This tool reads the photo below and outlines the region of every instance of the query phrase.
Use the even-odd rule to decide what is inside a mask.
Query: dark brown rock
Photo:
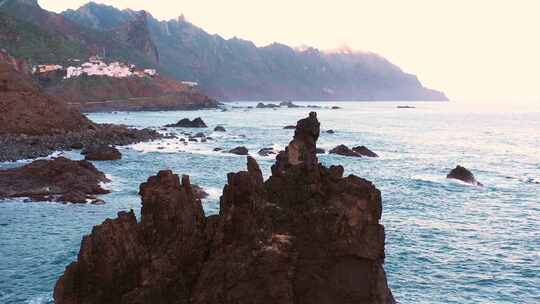
[[[101,145],[97,146],[92,146],[83,150],[82,154],[85,155],[85,160],[98,161],[103,161],[118,160],[122,158],[122,155],[120,151],[114,147],[105,145]]]
[[[280,103],[279,106],[282,107],[294,108],[298,108],[303,107],[295,104],[291,101],[284,101]]]
[[[340,145],[334,148],[329,151],[330,154],[336,154],[344,156],[355,157],[361,157],[361,154],[352,150],[348,147],[345,145]]]
[[[273,154],[277,154],[276,153],[273,148],[269,147],[267,148],[263,148],[258,151],[258,154],[261,156],[268,156]]]
[[[377,154],[366,147],[364,146],[358,146],[351,149],[353,150],[353,151],[363,156],[369,157],[373,157],[375,158],[379,156]]]
[[[199,117],[192,120],[185,118],[183,119],[174,124],[169,124],[164,127],[173,127],[192,128],[207,128],[207,126],[203,120]]]
[[[204,199],[208,197],[209,195],[203,188],[197,185],[192,185],[192,189],[194,194],[196,198],[200,199]]]
[[[447,174],[447,178],[452,179],[456,179],[470,184],[479,186],[483,186],[483,184],[477,181],[473,173],[464,167],[458,165],[456,168],[452,169],[448,175]]]
[[[344,169],[340,166],[325,167],[316,162],[315,143],[319,134],[319,123],[313,113],[309,118],[299,121],[295,136],[285,151],[279,155],[271,177],[264,183],[260,168],[253,158],[247,157],[247,171],[229,174],[220,202],[220,214],[204,218],[200,200],[196,199],[188,177],[183,175],[182,182],[171,171],[162,171],[142,185],[140,193],[142,198],[141,220],[138,224],[133,213],[120,213],[116,220],[108,220],[94,228],[91,234],[84,237],[77,261],[70,265],[55,286],[54,297],[56,304],[95,303],[181,303],[199,304],[220,303],[224,304],[243,303],[323,304],[330,303],[395,303],[387,284],[383,267],[384,255],[384,227],[379,223],[382,211],[381,194],[370,182],[352,175],[343,178]]]
[[[270,104],[258,103],[256,106],[256,108],[278,108],[280,107],[279,105],[268,103]]]
[[[100,183],[109,181],[104,174],[95,168],[90,162],[84,161],[74,161],[61,157],[50,160],[38,160],[22,167],[0,171],[0,198],[29,197],[34,201],[41,201],[46,200],[64,202],[85,203],[87,198],[97,194],[105,194],[109,192],[101,187]]]
[[[228,151],[230,153],[238,155],[248,155],[249,153],[248,149],[246,147],[240,146],[235,148],[234,148]]]
[[[69,109],[64,100],[52,97],[42,93],[39,87],[35,85],[30,77],[17,71],[9,64],[0,61],[0,81],[3,87],[0,97],[0,136],[20,134],[31,136],[44,135],[62,134],[75,131],[84,131],[95,128],[94,124],[82,114],[75,110]]]

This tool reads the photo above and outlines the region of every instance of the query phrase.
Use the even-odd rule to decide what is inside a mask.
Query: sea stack
[[[120,212],[117,219],[107,220],[93,229],[91,234],[83,238],[78,260],[70,265],[56,284],[54,298],[56,304],[95,303],[222,303],[226,304],[245,303],[319,304],[326,303],[395,303],[383,270],[385,238],[384,228],[380,223],[382,204],[380,191],[370,182],[353,175],[343,176],[344,169],[340,166],[325,167],[319,163],[316,154],[316,144],[320,131],[316,113],[310,113],[309,117],[298,121],[293,139],[285,150],[278,155],[270,178],[265,182],[259,166],[253,158],[248,157],[247,170],[228,174],[220,204],[220,214],[205,218],[200,200],[196,198],[188,176],[179,177],[170,171],[161,171],[140,186],[140,193],[142,200],[141,219],[138,223],[133,212]]]

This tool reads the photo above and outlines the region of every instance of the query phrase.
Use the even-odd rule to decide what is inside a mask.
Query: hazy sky
[[[99,0],[95,2],[110,4],[119,8],[145,9],[158,19],[169,19],[184,14],[188,20],[211,33],[217,33],[227,38],[235,36],[253,41],[258,45],[265,45],[275,41],[294,46],[309,45],[324,49],[334,49],[346,44],[354,49],[372,51],[380,54],[409,72],[417,75],[425,86],[445,91],[451,99],[485,101],[529,101],[540,102],[540,0],[379,0],[375,1],[347,0],[320,1],[316,0],[275,0],[271,1],[241,0],[214,1],[206,0],[175,1],[165,0]],[[76,8],[89,1],[81,0],[39,0],[40,6],[58,12],[68,8]]]

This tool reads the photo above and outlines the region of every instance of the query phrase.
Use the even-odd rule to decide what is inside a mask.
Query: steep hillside
[[[149,47],[147,43],[140,43],[150,38],[144,36],[144,31],[136,31],[136,27],[125,27],[127,32],[110,31],[106,32],[94,30],[78,24],[60,14],[47,11],[41,8],[36,0],[2,0],[0,4],[0,34],[0,48],[4,48],[14,55],[30,61],[34,64],[62,64],[73,58],[83,59],[96,54],[106,57],[112,60],[121,60],[143,66],[151,67],[155,61],[156,56]],[[135,17],[132,22],[138,22]],[[137,39],[133,39],[137,35]]]
[[[211,35],[187,21],[184,17],[167,21],[160,21],[147,14],[150,35],[157,48],[160,58],[159,70],[177,79],[198,82],[203,90],[216,97],[244,100],[271,99],[338,100],[447,100],[443,93],[425,88],[414,75],[406,74],[399,68],[376,54],[353,52],[346,50],[335,53],[326,53],[313,48],[296,49],[277,43],[264,47],[258,47],[251,42],[236,38],[226,40],[218,35]],[[111,31],[127,22],[135,20],[140,13],[129,10],[122,11],[110,6],[90,3],[76,10],[69,10],[63,13],[68,19],[96,30]]]
[[[175,110],[191,110],[207,108],[216,108],[219,103],[195,89],[176,81],[158,76],[141,78],[137,77],[117,78],[102,76],[84,76],[60,81],[48,86],[46,90],[49,94],[69,100],[70,105],[85,112],[106,111]]]
[[[24,74],[17,72],[11,64],[12,61],[0,60],[0,135],[13,134],[36,135],[48,135],[65,133],[73,131],[82,131],[95,128],[94,124],[79,112],[73,109],[69,109],[63,100],[46,95],[33,83],[30,77]]]

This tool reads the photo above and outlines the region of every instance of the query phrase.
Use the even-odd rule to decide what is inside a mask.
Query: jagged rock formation
[[[134,212],[120,212],[117,219],[109,220],[94,228],[91,234],[83,238],[78,260],[70,265],[55,286],[54,297],[56,304],[95,303],[284,303],[306,304],[339,303],[396,303],[387,284],[383,266],[384,256],[384,228],[379,222],[382,211],[381,193],[368,181],[352,175],[343,178],[343,166],[325,167],[319,164],[315,152],[319,129],[316,113],[312,113],[309,118],[300,120],[293,139],[285,151],[280,152],[272,169],[272,175],[265,183],[261,170],[253,158],[247,157],[247,171],[230,173],[220,201],[220,214],[205,219],[200,200],[196,199],[188,176],[181,179],[170,171],[161,171],[140,186],[142,202],[141,218],[138,224]]]
[[[448,179],[455,179],[460,180],[466,183],[473,184],[471,185],[483,186],[483,184],[477,181],[473,173],[469,170],[459,165],[458,166],[450,171],[450,172],[447,176]]]
[[[125,43],[133,47],[154,60],[156,64],[159,64],[159,55],[158,50],[151,37],[148,26],[147,18],[147,14],[145,11],[141,11],[132,21],[128,21],[123,25],[113,31],[125,42]]]
[[[96,199],[92,195],[105,194],[109,192],[101,187],[100,183],[109,181],[104,174],[87,161],[75,161],[61,157],[51,160],[38,160],[22,167],[4,170],[0,170],[0,198],[29,197],[35,201],[57,201],[79,203],[84,203],[88,199]]]

